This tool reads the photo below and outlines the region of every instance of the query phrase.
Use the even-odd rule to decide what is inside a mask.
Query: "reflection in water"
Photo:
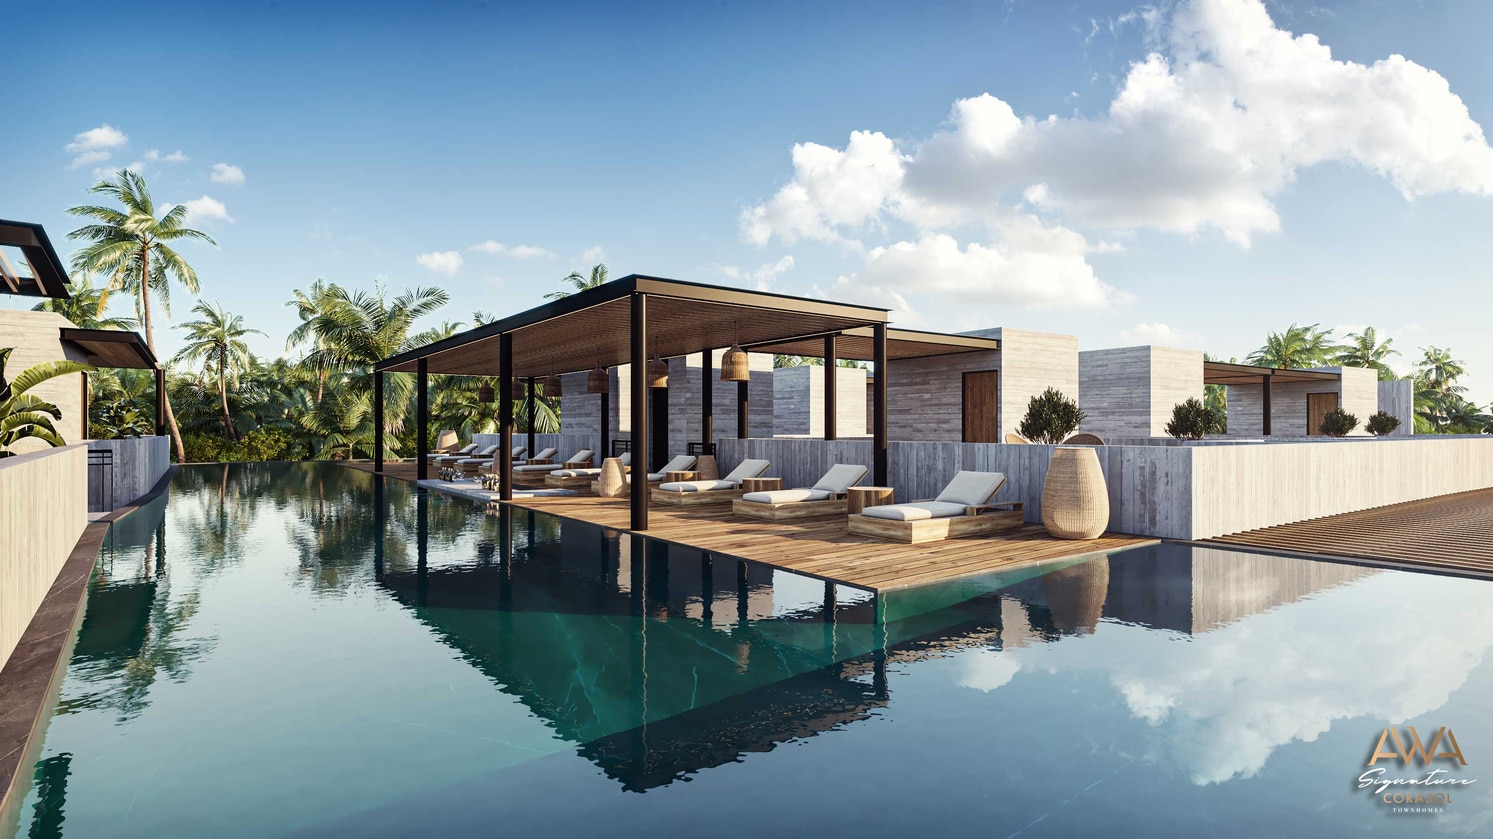
[[[1318,773],[1319,752],[1285,754],[1287,744],[1315,744],[1347,719],[1383,726],[1480,706],[1464,685],[1478,673],[1493,638],[1483,584],[1172,544],[879,595],[521,509],[473,506],[330,464],[256,464],[181,468],[170,495],[115,524],[99,561],[72,660],[23,811],[32,835],[211,833],[463,833],[490,829],[494,813],[560,819],[529,832],[575,832],[554,804],[579,799],[601,807],[658,807],[711,819],[739,800],[763,802],[759,818],[775,825],[831,809],[866,833],[907,832],[908,825],[859,820],[875,790],[906,789],[897,810],[958,832],[1016,832],[1039,817],[1051,836],[1105,826],[1126,834],[1156,824],[1135,808],[1155,796],[1186,801],[1177,835],[1194,834],[1233,799],[1192,799],[1270,771]],[[1385,660],[1386,626],[1409,630],[1429,652],[1412,663]],[[670,830],[658,810],[612,809],[618,834]],[[1110,777],[1119,810],[1073,821],[1104,792],[1095,780]],[[1283,807],[1320,827],[1324,817],[1306,800]],[[1444,823],[1484,826],[1492,805]],[[489,818],[473,829],[443,823],[461,812]],[[1353,742],[1343,766],[1350,771],[1370,744]],[[1458,732],[1465,741],[1479,730],[1450,717]]]

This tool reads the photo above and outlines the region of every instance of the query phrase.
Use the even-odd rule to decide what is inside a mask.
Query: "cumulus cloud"
[[[239,185],[245,182],[245,174],[240,167],[224,163],[215,163],[211,168],[210,178],[212,182],[230,185]]]
[[[144,156],[144,160],[155,162],[177,163],[186,161],[189,158],[179,149],[173,152],[163,154],[159,149],[151,149],[146,152]]]
[[[521,259],[554,256],[553,252],[541,247],[524,245],[509,246],[494,240],[488,240],[468,247],[467,250],[491,254],[502,254]]]
[[[580,253],[580,261],[584,263],[595,263],[603,261],[605,257],[604,249],[600,246],[591,246]]]
[[[1150,344],[1178,346],[1194,346],[1200,343],[1202,337],[1199,333],[1187,332],[1158,321],[1147,323],[1141,323],[1120,333],[1125,339],[1141,341]]]
[[[181,203],[189,210],[189,218],[195,221],[210,220],[229,222],[236,221],[228,212],[225,205],[221,202],[206,195],[197,198],[188,200]]]
[[[1294,182],[1300,170],[1330,161],[1356,165],[1386,179],[1408,199],[1439,193],[1493,194],[1493,147],[1444,77],[1397,54],[1371,64],[1337,60],[1314,34],[1295,35],[1276,26],[1261,0],[1193,0],[1145,20],[1153,52],[1129,67],[1105,113],[1094,117],[1019,116],[1008,102],[988,93],[955,102],[946,126],[920,143],[898,143],[878,131],[854,131],[843,149],[805,142],[792,148],[793,176],[771,198],[742,212],[742,237],[751,242],[817,240],[864,252],[869,275],[879,261],[885,268],[946,268],[960,279],[940,282],[945,291],[968,293],[972,287],[989,287],[992,298],[1036,305],[1064,305],[1062,296],[1049,289],[1017,287],[1034,283],[1082,291],[1071,299],[1080,306],[1115,298],[1083,268],[1087,254],[1116,247],[1088,244],[1083,231],[1157,230],[1183,234],[1214,232],[1242,246],[1281,227],[1273,198]],[[1023,270],[1023,250],[1033,242],[1057,276]],[[895,223],[913,229],[911,240],[872,247]]]
[[[65,146],[65,151],[74,156],[70,164],[73,169],[110,159],[113,150],[123,146],[128,143],[128,136],[118,129],[107,124],[77,134],[72,141]]]
[[[790,255],[786,255],[776,262],[763,264],[755,269],[747,269],[732,265],[722,265],[716,266],[720,273],[733,280],[752,284],[760,291],[768,291],[778,276],[793,268],[795,259]]]
[[[463,259],[459,251],[446,251],[442,252],[433,252],[422,254],[417,257],[416,262],[423,267],[437,273],[453,276],[457,274],[463,263]]]

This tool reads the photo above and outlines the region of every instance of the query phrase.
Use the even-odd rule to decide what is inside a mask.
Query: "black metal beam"
[[[824,341],[823,374],[823,440],[837,440],[837,336],[832,334],[825,337]]]
[[[1262,436],[1272,436],[1272,372],[1262,376]]]
[[[155,429],[156,436],[166,436],[167,432],[166,421],[166,377],[164,368],[158,366],[154,369],[155,407],[156,420]]]
[[[610,417],[611,406],[610,393],[610,375],[608,375],[608,388],[599,394],[600,404],[599,412],[600,418],[600,457],[604,459],[611,456],[611,440]]]
[[[499,337],[499,414],[498,418],[500,439],[499,443],[498,462],[500,466],[500,480],[499,499],[506,501],[511,500],[512,496],[513,470],[512,443],[514,427],[514,412],[512,388],[513,380],[512,333],[504,332]]]
[[[701,371],[701,433],[702,455],[713,455],[713,408],[714,404],[713,389],[715,372],[712,349],[708,348],[703,351]]]
[[[428,443],[428,361],[422,358],[417,361],[416,384],[417,437],[414,449],[417,459],[417,480],[428,479],[428,459],[425,447]]]
[[[631,449],[633,466],[630,484],[630,524],[633,531],[647,530],[648,525],[649,484],[646,477],[650,443],[649,432],[647,363],[648,359],[647,312],[647,295],[639,293],[632,295],[630,303],[630,331]]]
[[[889,374],[887,360],[887,327],[879,323],[873,328],[874,362],[872,435],[873,439],[873,480],[877,486],[888,486],[888,476],[887,378]]]
[[[749,379],[737,382],[737,439],[745,439],[749,437]]]
[[[385,464],[384,446],[385,424],[384,414],[385,410],[384,382],[385,374],[377,371],[374,375],[374,399],[373,412],[374,434],[374,467],[376,472],[383,473]],[[422,459],[425,453],[420,452]]]
[[[81,404],[82,438],[86,440],[90,438],[90,379],[88,371],[83,371],[81,375]]]
[[[530,457],[534,456],[535,448],[535,424],[537,413],[537,407],[538,397],[536,393],[534,377],[528,377],[526,381],[526,389],[528,399],[526,417],[527,428],[526,451]]]

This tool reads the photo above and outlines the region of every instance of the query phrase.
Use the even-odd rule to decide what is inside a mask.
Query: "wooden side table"
[[[742,481],[742,488],[744,492],[764,492],[782,490],[782,479],[778,477],[759,477],[757,478],[747,478]]]
[[[667,471],[665,474],[665,483],[688,482],[698,480],[698,472],[690,470],[682,471]]]
[[[894,503],[894,491],[892,487],[858,486],[848,488],[848,513],[854,515],[860,514],[867,507],[885,505]]]

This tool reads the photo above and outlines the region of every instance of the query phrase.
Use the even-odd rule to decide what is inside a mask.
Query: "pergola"
[[[1276,383],[1286,383],[1316,381],[1327,381],[1340,382],[1341,373],[1323,370],[1276,368],[1222,362],[1204,361],[1204,383],[1220,385],[1262,385],[1263,436],[1272,435],[1272,385]]]
[[[0,249],[0,292],[18,295],[62,299],[70,299],[66,270],[41,225],[37,224],[0,219],[0,248],[13,247],[19,249],[29,270],[28,276],[21,274]]]
[[[154,372],[155,400],[155,432],[157,436],[165,436],[165,373],[149,348],[138,333],[132,331],[89,329],[67,327],[60,330],[60,340],[77,348],[85,354],[90,366],[119,369],[148,369]],[[89,438],[88,420],[89,388],[87,373],[83,378],[84,388],[83,437]]]
[[[378,362],[375,366],[375,471],[383,471],[383,373],[415,373],[419,441],[428,439],[427,377],[430,373],[476,376],[498,375],[500,499],[512,499],[513,382],[526,379],[531,395],[536,378],[628,364],[634,372],[630,382],[632,457],[641,470],[649,461],[648,379],[643,373],[650,359],[667,359],[698,353],[703,355],[701,407],[703,443],[713,440],[713,351],[735,345],[747,348],[808,341],[831,349],[842,336],[869,344],[869,359],[883,372],[888,355],[888,313],[885,309],[635,275],[631,275]],[[887,478],[886,377],[879,373],[873,386],[872,431],[874,480],[883,485]],[[649,482],[630,481],[631,526],[635,531],[648,528]],[[427,460],[420,452],[416,477],[427,477]],[[738,381],[738,404],[746,402],[748,382]],[[738,436],[746,436],[744,412],[739,412]]]

